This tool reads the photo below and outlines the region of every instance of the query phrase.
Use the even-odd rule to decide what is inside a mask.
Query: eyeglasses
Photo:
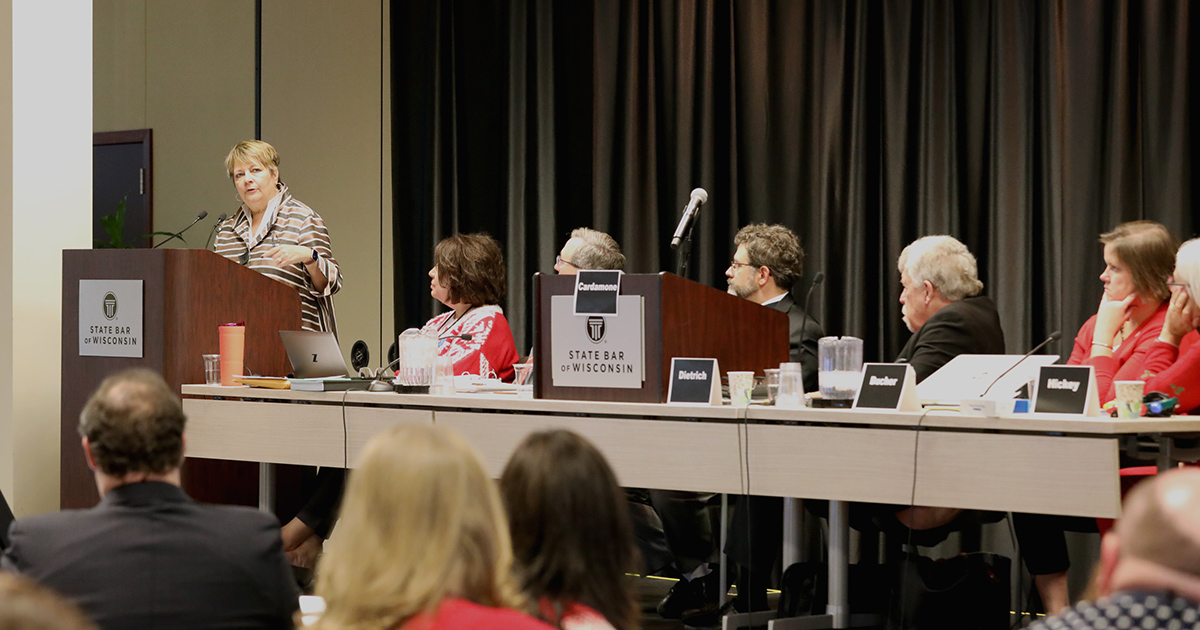
[[[751,263],[745,263],[734,260],[730,260],[729,267],[736,269],[740,267],[756,267],[758,266]]]
[[[1176,281],[1171,277],[1166,283],[1168,287],[1174,287],[1185,288],[1187,287],[1186,283]]]
[[[581,269],[583,268],[569,260],[564,258],[560,255],[556,257],[556,261],[555,265],[556,267],[561,264],[569,265],[577,269]]]

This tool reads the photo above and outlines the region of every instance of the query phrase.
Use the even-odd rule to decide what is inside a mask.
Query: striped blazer
[[[285,185],[281,193],[267,209],[263,221],[270,220],[269,228],[251,236],[251,216],[244,204],[219,227],[215,245],[215,252],[293,288],[300,294],[302,302],[302,329],[313,331],[331,331],[337,336],[336,321],[332,297],[341,287],[342,279],[340,269],[332,253],[330,239],[323,220],[313,210],[290,195]],[[317,291],[303,263],[279,267],[272,263],[266,254],[276,245],[299,245],[315,249],[321,255],[318,264],[328,281],[325,291]]]

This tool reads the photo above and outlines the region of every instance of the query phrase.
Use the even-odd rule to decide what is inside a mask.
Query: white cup
[[[1141,418],[1145,381],[1135,380],[1137,381],[1114,381],[1114,387],[1116,395],[1117,417],[1124,419]]]
[[[735,406],[743,406],[749,404],[754,383],[754,372],[748,371],[728,371],[729,391],[731,404]]]

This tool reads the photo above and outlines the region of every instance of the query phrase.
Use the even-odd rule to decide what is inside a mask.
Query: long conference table
[[[1003,418],[970,417],[949,409],[914,412],[774,408],[760,405],[740,406],[677,405],[525,399],[509,393],[438,396],[367,392],[306,392],[238,387],[183,385],[183,407],[188,417],[187,452],[188,457],[352,468],[369,439],[395,423],[416,422],[453,427],[478,449],[490,473],[498,477],[511,453],[529,433],[550,428],[568,428],[588,438],[605,454],[623,486],[832,500],[831,547],[845,549],[845,502],[872,502],[1110,518],[1120,515],[1119,454],[1151,447],[1151,458],[1163,469],[1180,458],[1175,439],[1200,436],[1200,417],[1145,418],[1129,420],[1026,414]],[[847,626],[843,577],[831,575],[830,609],[834,628]],[[264,466],[261,502],[267,505],[270,466]],[[845,560],[831,558],[831,568]]]

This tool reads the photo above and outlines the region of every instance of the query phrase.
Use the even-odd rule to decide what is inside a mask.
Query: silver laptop
[[[917,395],[922,405],[959,405],[963,399],[980,398],[991,385],[987,398],[1003,399],[1012,398],[1019,389],[1030,381],[1036,379],[1039,370],[1042,366],[1056,363],[1060,357],[1056,355],[1032,355],[997,381],[998,377],[1021,360],[1023,355],[1002,355],[964,354],[954,358],[917,385]]]
[[[333,332],[286,331],[279,331],[279,333],[293,368],[295,378],[311,378],[344,377],[350,374]]]

